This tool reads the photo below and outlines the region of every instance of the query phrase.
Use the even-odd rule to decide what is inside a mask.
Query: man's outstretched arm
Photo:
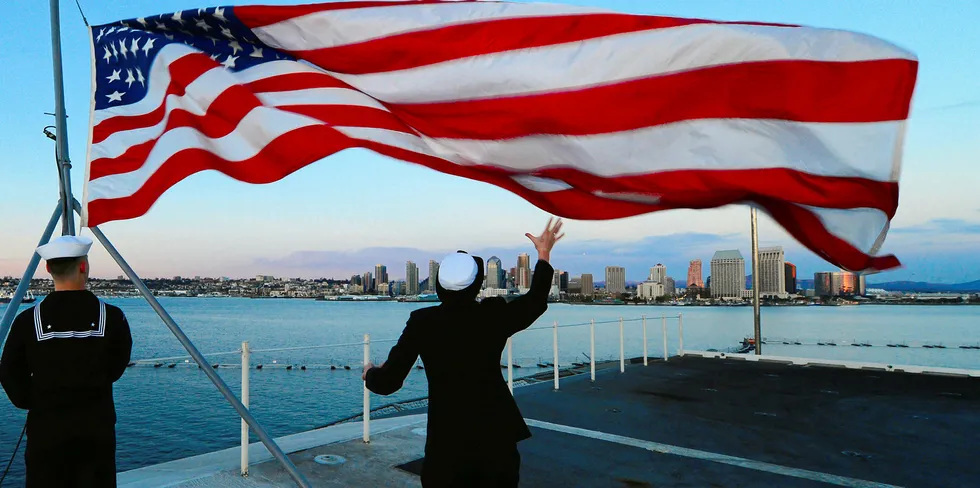
[[[369,390],[380,395],[391,395],[401,388],[405,379],[419,356],[419,350],[411,317],[396,345],[392,348],[386,361],[378,368],[370,362],[364,366],[364,372],[362,376]]]
[[[527,293],[506,304],[506,314],[504,330],[508,336],[527,328],[547,310],[547,301],[551,289],[554,271],[550,263],[550,254],[554,244],[564,236],[561,230],[563,224],[560,218],[553,226],[550,218],[541,236],[534,236],[529,233],[525,235],[533,242],[538,253],[538,260],[535,266],[530,289]]]

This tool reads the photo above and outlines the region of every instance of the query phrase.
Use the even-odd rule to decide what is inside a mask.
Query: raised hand
[[[550,253],[556,242],[564,237],[564,233],[560,233],[563,223],[560,217],[552,226],[553,218],[550,218],[544,230],[539,236],[535,236],[530,233],[525,234],[533,243],[538,253],[538,260],[550,261]]]

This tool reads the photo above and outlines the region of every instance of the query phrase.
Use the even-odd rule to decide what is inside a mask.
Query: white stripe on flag
[[[709,67],[751,62],[793,60],[844,62],[899,58],[915,59],[914,55],[875,38],[844,31],[740,25],[697,24],[688,26],[629,33],[570,43],[475,56],[410,69],[358,75],[331,73],[337,77],[376,98],[391,103],[420,103],[475,99],[563,91]]]
[[[539,4],[483,2],[463,2],[457,3],[406,5],[330,10],[308,14],[252,30],[264,44],[277,48],[288,50],[305,50],[340,46],[403,33],[482,21],[506,19],[592,13],[616,13],[605,9],[553,4]]]

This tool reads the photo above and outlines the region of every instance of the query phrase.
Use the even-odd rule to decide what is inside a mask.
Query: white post
[[[679,324],[679,356],[684,356],[683,339],[683,316],[680,312],[678,316]]]
[[[558,353],[558,321],[554,321],[553,330],[553,341],[554,361],[553,365],[554,377],[554,389],[557,391],[559,388],[559,371],[558,360],[559,362]]]
[[[594,384],[595,380],[595,320],[591,319],[590,325],[591,339],[590,364],[591,374],[591,380]]]
[[[622,374],[625,370],[625,366],[624,343],[624,337],[623,318],[621,317],[619,321],[620,339],[620,369]]]
[[[248,342],[244,341],[242,344],[242,382],[241,401],[245,408],[249,408],[249,372],[250,354]],[[249,426],[243,419],[241,422],[241,474],[244,478],[248,476],[249,457]]]
[[[370,392],[367,387],[365,381],[363,389],[363,443],[370,443]],[[369,334],[364,334],[364,364],[367,365],[370,361],[370,339]]]
[[[643,336],[643,358],[644,366],[648,366],[648,355],[647,332],[647,327],[646,316],[644,315],[642,316]]]
[[[508,338],[507,345],[507,360],[508,380],[508,384],[511,394],[513,394],[513,366],[512,343],[512,336]]]
[[[663,348],[664,362],[668,361],[668,354],[667,333],[666,316],[662,312],[662,324],[663,344]]]

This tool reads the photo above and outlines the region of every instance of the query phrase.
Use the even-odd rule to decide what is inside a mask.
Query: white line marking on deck
[[[811,480],[845,487],[864,488],[901,488],[897,486],[784,466],[732,456],[676,446],[558,424],[531,419],[525,419],[528,426],[620,444],[643,449],[659,453],[675,455],[708,461],[787,476]]]

